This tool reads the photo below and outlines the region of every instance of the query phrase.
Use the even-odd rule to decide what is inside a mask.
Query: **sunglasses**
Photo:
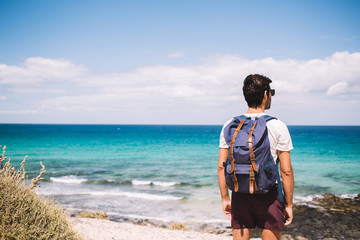
[[[272,97],[273,96],[275,95],[275,89],[271,89],[269,90]]]

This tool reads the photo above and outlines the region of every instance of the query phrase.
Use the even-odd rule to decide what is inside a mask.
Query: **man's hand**
[[[293,219],[293,208],[291,207],[285,207],[285,226],[287,226],[291,224]]]
[[[293,219],[293,202],[294,180],[294,176],[293,169],[291,163],[290,151],[279,151],[278,149],[278,156],[280,160],[280,170],[283,188],[284,192],[285,208],[285,226],[287,226],[291,224]]]
[[[231,203],[229,195],[228,188],[226,183],[224,170],[225,170],[223,163],[226,161],[229,153],[229,149],[221,148],[220,147],[219,153],[218,172],[218,178],[221,195],[223,211],[226,218],[230,220],[231,220]]]
[[[231,201],[229,200],[223,200],[222,203],[223,207],[223,211],[226,218],[230,220],[231,220]]]

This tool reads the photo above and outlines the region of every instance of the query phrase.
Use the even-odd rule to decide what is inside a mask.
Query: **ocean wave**
[[[101,180],[89,180],[85,183],[90,184],[101,184],[118,185],[130,185],[132,184],[131,181],[119,181],[111,179],[104,180],[100,179]]]
[[[101,196],[105,195],[116,196],[123,196],[131,198],[137,198],[149,200],[157,200],[161,201],[172,200],[172,201],[181,200],[184,198],[182,197],[178,197],[170,195],[161,195],[145,193],[131,192],[108,192],[100,191],[102,192],[96,191],[98,192],[88,192],[88,194],[93,195]]]
[[[315,194],[313,195],[302,196],[296,195],[294,197],[294,203],[298,203],[297,204],[305,202],[312,202],[314,198],[321,198],[324,196],[319,194]]]
[[[136,180],[132,180],[132,184],[135,185],[150,185],[151,183],[151,181],[144,181]]]
[[[338,195],[339,197],[344,198],[349,198],[353,199],[357,197],[359,194],[342,194]]]
[[[213,186],[210,184],[195,184],[183,182],[171,181],[163,181],[141,180],[125,180],[103,179],[90,179],[82,178],[76,175],[65,175],[67,176],[56,177],[52,177],[44,179],[44,182],[51,182],[71,184],[80,184],[80,183],[100,185],[131,185],[135,186],[148,185],[163,187],[174,187],[172,186],[190,187],[199,188],[209,186]]]
[[[103,191],[84,191],[82,192],[55,192],[57,193],[51,192],[43,192],[40,194],[47,195],[56,195],[60,196],[65,195],[83,195],[104,196],[119,196],[133,198],[134,198],[157,201],[176,201],[184,199],[184,197],[180,197],[169,195],[162,195],[145,193],[133,192],[128,192],[122,191],[118,192],[112,191],[113,192]]]
[[[81,178],[76,177],[78,176],[72,175],[68,175],[70,176],[54,177],[50,177],[50,180],[53,182],[61,183],[72,184],[79,184],[87,181],[87,179]]]
[[[114,221],[119,221],[119,222],[123,221],[122,218],[126,218],[126,221],[138,219],[143,219],[160,221],[168,223],[176,221],[185,221],[189,223],[202,223],[200,224],[209,223],[213,223],[226,224],[229,222],[223,218],[213,219],[206,218],[202,219],[197,219],[191,218],[191,220],[189,220],[186,215],[182,217],[171,215],[171,214],[165,217],[153,216],[149,215],[133,214],[127,214],[121,213],[123,214],[117,214],[119,213],[115,212],[112,214],[117,215],[117,219]]]
[[[319,203],[318,199],[323,199],[324,197],[324,195],[317,194],[313,194],[313,195],[302,196],[296,195],[294,197],[294,203],[298,205],[303,205],[314,208],[319,208],[323,209],[323,207],[319,205]],[[333,195],[344,199],[349,198],[354,199],[359,194],[335,194]]]
[[[300,204],[303,203],[309,202],[313,202],[315,198],[324,198],[324,195],[322,194],[314,194],[310,195],[303,196],[299,195],[295,195],[294,198],[294,203]],[[342,198],[349,198],[353,199],[359,195],[357,194],[333,194],[336,196]]]
[[[152,185],[166,187],[170,187],[176,185],[181,183],[179,182],[168,182],[154,181],[138,180],[132,180],[132,184],[135,185]]]
[[[173,186],[181,183],[179,182],[165,182],[155,181],[151,183],[154,184],[152,185],[167,187]]]

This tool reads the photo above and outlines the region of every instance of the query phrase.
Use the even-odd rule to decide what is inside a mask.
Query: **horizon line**
[[[182,123],[176,124],[171,124],[151,123],[148,124],[144,123],[0,123],[0,125],[114,125],[135,126],[223,126],[223,124],[186,124]],[[353,124],[346,125],[342,125],[322,124],[324,125],[316,124],[301,124],[303,125],[295,124],[287,124],[287,126],[315,126],[313,127],[320,126],[343,126],[356,127],[360,127],[360,125],[351,125]]]

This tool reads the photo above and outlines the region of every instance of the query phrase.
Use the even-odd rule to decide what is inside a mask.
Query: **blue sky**
[[[0,122],[61,123],[139,123],[162,124],[221,124],[229,118],[246,110],[241,93],[241,83],[248,73],[262,73],[272,78],[277,89],[277,96],[269,113],[277,116],[289,124],[359,124],[359,111],[355,110],[360,102],[360,38],[360,1],[354,1],[36,1],[12,1],[0,0],[0,9]]]

